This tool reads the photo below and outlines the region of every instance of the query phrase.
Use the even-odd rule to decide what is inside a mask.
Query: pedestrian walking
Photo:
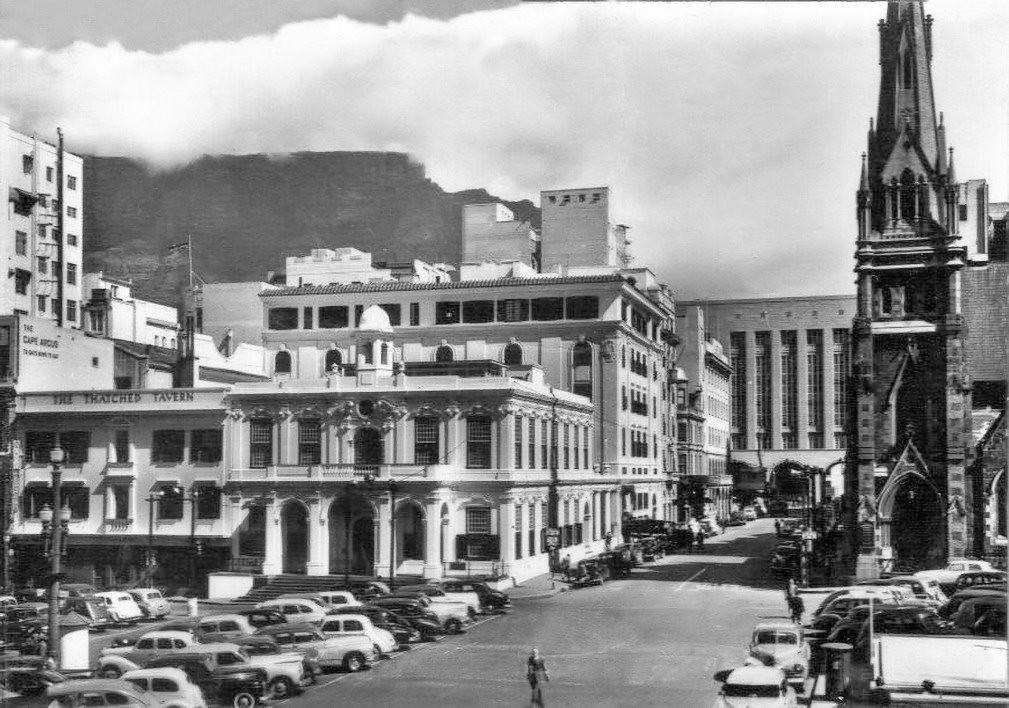
[[[795,624],[801,624],[802,618],[804,611],[804,604],[801,598],[797,593],[789,599],[789,604],[791,619]]]
[[[775,522],[775,528],[776,536],[780,536],[781,534],[781,524],[780,520],[776,519]]]
[[[798,593],[797,589],[797,585],[794,576],[790,576],[788,582],[786,593],[789,598],[795,597]]]
[[[696,543],[699,550],[703,550],[704,544],[704,540],[705,536],[703,530],[698,530],[696,536]]]
[[[545,663],[539,652],[538,648],[533,647],[527,661],[526,675],[531,689],[531,703],[535,706],[543,706],[542,690],[541,686],[542,682],[550,680],[545,667]]]

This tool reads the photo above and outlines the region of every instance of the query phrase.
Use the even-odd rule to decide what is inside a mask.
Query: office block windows
[[[809,429],[809,447],[818,449],[824,447],[823,424],[823,373],[822,369],[823,351],[822,330],[806,330],[807,383],[807,398]]]
[[[762,449],[770,449],[771,437],[771,415],[772,411],[771,390],[770,351],[770,332],[756,332],[755,342],[755,363],[754,380],[756,411],[757,441],[758,447]]]

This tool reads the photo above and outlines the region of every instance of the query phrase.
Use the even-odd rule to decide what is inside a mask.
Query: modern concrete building
[[[523,263],[535,271],[540,271],[540,237],[528,222],[517,220],[513,212],[501,203],[464,205],[462,212],[463,244],[462,263]]]
[[[82,328],[87,332],[101,337],[170,349],[178,348],[180,327],[177,308],[136,298],[131,293],[132,283],[128,280],[106,276],[101,272],[84,274],[82,281],[82,294],[84,298]]]
[[[611,222],[608,186],[580,189],[547,190],[541,192],[541,271],[574,274],[578,268],[602,268],[619,269],[628,267],[631,262],[626,226]]]
[[[7,265],[8,276],[0,289],[0,314],[14,314],[53,320],[60,326],[77,327],[80,320],[83,206],[82,159],[36,137],[14,130],[7,118],[0,117],[0,191],[7,196],[7,207],[0,216],[0,253]]]

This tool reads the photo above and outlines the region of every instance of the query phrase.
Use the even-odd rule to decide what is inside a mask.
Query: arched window
[[[913,71],[910,53],[912,52],[908,51],[904,54],[903,61],[903,65],[902,88],[911,88],[913,81]]]
[[[572,388],[574,393],[585,396],[591,399],[592,395],[592,347],[586,342],[579,342],[574,345],[572,352]]]
[[[438,362],[445,363],[454,361],[454,355],[452,349],[446,345],[442,345],[437,348],[435,355],[435,361]]]
[[[275,356],[274,372],[279,374],[282,373],[291,373],[292,367],[292,361],[290,353],[285,350],[280,350]]]
[[[335,349],[331,349],[326,352],[325,359],[325,370],[328,372],[334,370],[334,367],[338,367],[342,365],[342,356],[339,350]]]
[[[366,364],[371,364],[374,362],[373,347],[373,342],[367,342],[362,345],[361,350],[363,357],[363,362]]]
[[[389,347],[388,343],[382,342],[380,350],[380,364],[385,365],[389,363]]]
[[[910,170],[905,170],[901,176],[900,191],[900,218],[909,222],[916,218],[916,200],[917,191],[915,179]]]
[[[918,184],[918,191],[919,207],[918,212],[919,218],[925,218],[929,213],[929,184],[920,178]]]
[[[521,346],[516,343],[510,343],[505,347],[504,356],[504,363],[507,365],[521,365],[523,362],[523,354]]]

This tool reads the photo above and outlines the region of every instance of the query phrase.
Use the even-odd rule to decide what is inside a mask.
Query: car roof
[[[227,620],[248,621],[247,617],[243,615],[234,613],[226,613],[222,614],[210,615],[196,619],[200,622],[213,621],[217,622]]]
[[[190,632],[179,630],[154,630],[145,633],[138,637],[138,641],[149,638],[164,638],[183,639],[191,641],[193,638]]]
[[[307,631],[318,632],[319,628],[314,624],[302,622],[293,622],[267,626],[256,631],[261,636],[271,634],[298,631]]]
[[[142,704],[147,704],[151,702],[147,696],[132,684],[121,679],[71,679],[51,685],[46,693],[51,697],[69,695],[82,692],[117,691],[130,694]]]
[[[211,653],[219,651],[238,651],[242,648],[238,644],[230,642],[213,642],[211,643],[197,643],[188,648],[183,652],[177,654],[173,652],[171,656],[182,655],[186,655]]]
[[[295,597],[277,598],[264,601],[256,605],[256,608],[261,609],[271,609],[286,604],[291,604],[292,601],[300,600],[306,603],[311,604],[310,598],[302,596],[297,596]]]
[[[341,612],[337,614],[327,616],[326,620],[324,622],[334,618],[345,619],[349,618],[352,619],[359,619],[370,620],[367,616],[359,611],[355,612]],[[358,606],[351,609],[359,610]]]
[[[760,666],[744,666],[731,671],[724,683],[729,684],[752,685],[771,685],[778,686],[785,680],[785,676],[782,670],[774,667]]]
[[[116,596],[121,596],[125,595],[127,599],[132,599],[128,592],[123,590],[114,590],[112,591],[107,591],[97,592],[93,594],[97,597],[108,597],[114,599],[123,599]]]
[[[188,683],[187,675],[180,669],[172,667],[156,667],[154,668],[145,668],[137,669],[125,672],[122,676],[123,679],[134,678],[143,678],[168,677],[173,678],[182,683]]]

